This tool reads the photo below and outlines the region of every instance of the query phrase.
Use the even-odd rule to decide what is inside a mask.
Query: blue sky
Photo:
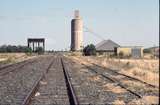
[[[85,26],[91,29],[97,33],[105,39],[110,39],[114,41],[123,46],[127,46],[138,45],[148,47],[159,44],[159,0],[0,0],[0,45],[6,44],[23,45],[27,45],[27,38],[30,37],[35,38],[42,37],[46,38],[46,49],[60,50],[65,48],[69,49],[70,45],[70,33],[71,35],[70,28],[70,22],[73,17],[74,10],[78,9],[83,20]],[[91,43],[96,44],[103,40],[95,36],[88,32],[87,33],[84,28],[84,45]]]

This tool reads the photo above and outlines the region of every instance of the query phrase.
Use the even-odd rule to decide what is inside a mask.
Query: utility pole
[[[156,60],[156,47],[154,43],[154,57]]]

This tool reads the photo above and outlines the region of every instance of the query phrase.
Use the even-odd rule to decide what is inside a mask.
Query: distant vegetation
[[[0,47],[0,52],[30,52],[31,48],[30,50],[27,46],[22,46],[18,45],[20,46],[10,45],[3,45],[1,46]]]
[[[96,55],[96,50],[95,45],[91,44],[87,45],[85,48],[84,46],[83,53],[86,57],[87,56]]]
[[[25,51],[25,52],[27,55],[31,55],[32,53],[32,49],[27,47]]]
[[[28,54],[29,55],[33,52],[31,48],[29,48],[26,46],[22,46],[18,45],[20,46],[10,45],[4,45],[0,46],[0,53],[4,53],[17,52],[23,52]],[[43,53],[43,48],[41,47],[37,47],[35,51],[36,53],[41,54]]]
[[[144,49],[143,52],[146,53],[150,53],[153,52],[149,49]]]

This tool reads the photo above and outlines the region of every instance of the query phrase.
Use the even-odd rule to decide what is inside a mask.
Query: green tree
[[[92,44],[87,45],[85,48],[84,46],[83,53],[85,56],[96,55],[96,49],[94,45]]]
[[[143,52],[146,53],[151,53],[151,50],[149,49],[144,49]]]
[[[25,53],[29,55],[33,54],[32,53],[32,49],[28,47],[26,48],[25,49]]]

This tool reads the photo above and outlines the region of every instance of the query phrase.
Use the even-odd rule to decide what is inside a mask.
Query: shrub
[[[124,53],[120,51],[119,53],[119,57],[122,58],[124,57]]]
[[[83,49],[83,55],[88,56],[92,55],[96,55],[96,49],[94,45],[92,44],[88,45]]]
[[[27,49],[28,51],[28,47],[27,46],[23,46],[19,45],[20,46],[10,45],[4,45],[0,46],[0,52],[4,53],[5,52],[26,52]]]
[[[143,53],[151,53],[153,52],[149,49],[145,49],[144,48]]]
[[[25,52],[27,55],[31,55],[32,53],[32,49],[27,47],[25,50]]]

